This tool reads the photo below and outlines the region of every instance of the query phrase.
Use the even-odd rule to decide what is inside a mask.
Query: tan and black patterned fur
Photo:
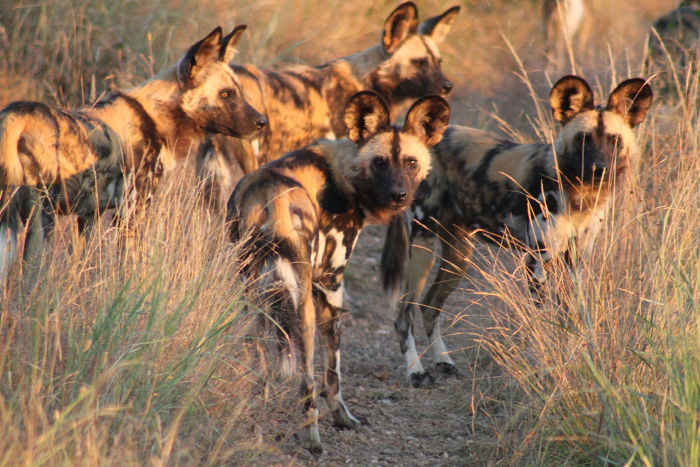
[[[449,126],[441,142],[432,149],[433,169],[421,186],[405,218],[391,223],[381,260],[384,286],[400,309],[395,326],[406,365],[408,382],[416,386],[432,383],[434,375],[423,369],[413,336],[413,317],[418,300],[438,374],[449,375],[458,372],[442,340],[439,317],[441,308],[468,268],[475,237],[495,241],[498,245],[522,248],[526,253],[525,264],[530,276],[530,285],[534,300],[541,302],[546,272],[557,259],[572,263],[571,246],[575,243],[578,251],[590,250],[613,196],[639,158],[633,128],[643,121],[652,102],[652,90],[644,80],[637,78],[622,82],[611,94],[606,106],[595,106],[591,89],[582,78],[566,75],[555,84],[550,95],[553,117],[563,125],[554,143],[520,144],[487,132],[460,126]],[[436,277],[423,296],[427,278],[438,253],[441,259]],[[399,288],[404,295],[399,299]]]
[[[229,65],[245,26],[240,26],[224,38],[219,27],[205,38],[193,45],[179,62],[141,85],[127,91],[113,93],[91,106],[72,111],[57,109],[38,102],[13,102],[0,112],[0,279],[3,283],[16,249],[18,232],[23,224],[27,231],[24,258],[35,264],[41,257],[46,236],[52,227],[55,213],[78,214],[80,230],[88,234],[94,216],[108,208],[130,203],[131,221],[135,212],[141,215],[163,172],[185,158],[191,146],[210,131],[242,138],[260,129],[267,121],[243,99],[239,82]]]
[[[346,136],[347,130],[344,121],[344,106],[350,96],[362,90],[375,90],[388,102],[392,117],[417,98],[426,95],[447,95],[453,86],[441,71],[441,59],[438,47],[445,38],[460,7],[452,7],[440,15],[419,24],[417,7],[411,1],[400,5],[387,17],[379,44],[360,53],[335,60],[318,67],[298,66],[282,71],[273,71],[250,65],[233,66],[241,81],[245,98],[268,119],[269,123],[254,140],[212,136],[201,148],[197,159],[198,173],[204,181],[205,199],[214,207],[224,204],[235,183],[235,170],[239,165],[246,174],[262,163],[276,159],[286,152],[300,148],[318,138],[338,138]]]
[[[648,52],[647,65],[649,73],[658,74],[659,86],[668,90],[674,89],[676,85],[672,70],[677,74],[680,82],[684,82],[686,73],[693,71],[697,72],[697,65],[692,69],[700,57],[700,1],[696,0],[681,1],[678,8],[658,18],[653,24],[648,37]]]
[[[320,391],[328,401],[336,427],[357,429],[363,422],[351,414],[342,399],[340,387],[340,323],[343,274],[360,231],[365,225],[388,222],[410,204],[415,191],[430,169],[429,147],[438,142],[449,121],[449,107],[442,97],[431,96],[420,99],[409,109],[403,129],[391,126],[389,108],[375,92],[361,91],[348,101],[344,115],[350,139],[330,140],[322,139],[267,164],[242,178],[229,199],[227,219],[230,223],[230,237],[233,242],[243,242],[245,272],[262,302],[271,308],[271,315],[279,324],[279,348],[283,368],[288,374],[295,368],[296,350],[300,355],[304,378],[301,388],[304,410],[308,418],[304,431],[304,446],[311,451],[322,450],[318,429],[316,398],[318,392],[314,377],[314,338],[318,327],[327,365]]]

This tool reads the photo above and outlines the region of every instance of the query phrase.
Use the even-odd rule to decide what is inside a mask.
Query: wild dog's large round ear
[[[391,130],[390,113],[388,107],[383,98],[373,91],[362,91],[353,95],[348,101],[345,107],[345,123],[348,130],[348,138],[358,145],[365,142],[372,136],[378,133]]]
[[[450,108],[447,102],[442,97],[436,96],[426,96],[415,102],[408,111],[404,125],[403,131],[412,134],[422,140],[427,146],[431,147],[440,142],[443,134],[449,123],[450,113]]]
[[[653,100],[653,92],[650,85],[644,79],[638,78],[633,78],[620,83],[617,87],[611,94],[609,98],[606,110],[614,112],[619,115],[633,128],[644,120]]]
[[[208,36],[193,45],[181,60],[178,67],[178,79],[181,85],[187,86],[191,85],[195,86],[199,84],[198,79],[202,70],[219,59],[219,55],[221,46],[222,30],[220,27],[216,27]]]
[[[442,14],[431,18],[421,23],[417,30],[419,34],[431,37],[438,45],[443,42],[450,30],[453,20],[460,11],[460,6],[453,6]]]
[[[594,100],[592,91],[587,82],[583,79],[577,76],[571,75],[567,75],[558,80],[553,87],[550,93],[550,102],[554,119],[563,124],[565,124],[581,111],[594,109]]]
[[[233,59],[236,52],[236,48],[242,37],[243,33],[246,29],[248,25],[239,25],[228,35],[223,38],[221,42],[221,47],[219,55],[219,60],[229,64]]]
[[[381,39],[383,47],[387,53],[392,54],[401,43],[410,35],[417,33],[418,23],[418,11],[416,5],[412,2],[407,2],[398,6],[389,16],[385,22]]]

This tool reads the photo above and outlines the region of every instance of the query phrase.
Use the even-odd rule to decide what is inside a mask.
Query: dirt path
[[[454,351],[452,358],[465,375],[462,380],[450,379],[438,381],[432,389],[409,388],[405,381],[405,371],[393,327],[394,315],[389,312],[382,296],[379,275],[379,260],[384,234],[384,228],[375,227],[362,232],[345,278],[347,294],[350,298],[349,311],[342,324],[341,344],[344,398],[353,413],[367,418],[371,425],[358,432],[334,429],[329,417],[324,417],[319,424],[325,451],[319,456],[314,457],[298,448],[298,442],[291,440],[284,449],[301,465],[380,465],[385,466],[490,465],[494,459],[483,459],[484,446],[477,445],[477,439],[487,443],[494,431],[488,429],[490,415],[478,409],[486,403],[483,396],[495,369],[473,336],[474,330],[488,323],[485,307],[472,304],[474,298],[463,290],[455,293],[445,307],[450,316],[445,325],[447,346]],[[421,325],[417,327],[416,337],[419,351],[425,350],[426,341]],[[422,359],[427,369],[433,364],[427,354]]]

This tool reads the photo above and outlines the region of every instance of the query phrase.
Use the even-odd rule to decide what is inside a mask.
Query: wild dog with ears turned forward
[[[344,106],[350,96],[362,90],[374,90],[387,101],[393,119],[415,99],[427,95],[448,95],[453,85],[441,71],[441,57],[438,47],[443,41],[461,7],[456,6],[419,24],[417,7],[410,1],[398,6],[386,19],[379,44],[355,55],[337,59],[319,67],[298,66],[281,71],[274,71],[249,65],[233,65],[234,70],[241,80],[245,98],[270,121],[268,125],[254,140],[212,136],[201,148],[197,158],[198,174],[204,180],[205,198],[213,207],[223,206],[233,188],[237,164],[247,173],[258,166],[282,156],[285,152],[297,149],[319,138],[340,138],[346,136],[347,130],[344,121]]]
[[[393,222],[388,230],[382,258],[383,284],[399,308],[395,326],[406,365],[408,381],[416,386],[432,383],[435,377],[421,365],[414,339],[413,315],[417,304],[421,311],[437,371],[444,375],[456,374],[457,370],[442,340],[439,317],[441,308],[468,268],[475,235],[503,246],[518,246],[525,250],[533,298],[540,301],[547,268],[557,258],[572,262],[571,248],[575,244],[577,251],[590,250],[616,189],[623,185],[629,170],[637,164],[639,154],[632,129],[644,120],[653,98],[651,87],[642,79],[636,78],[621,82],[610,96],[606,106],[595,106],[592,92],[585,80],[576,76],[565,76],[554,85],[550,95],[553,117],[563,125],[554,143],[520,144],[500,137],[492,133],[459,126],[448,127],[441,142],[432,149],[433,169],[418,191],[413,204],[404,217]],[[438,242],[441,260],[437,276],[422,297],[428,275],[434,263]],[[402,286],[404,295],[399,301],[399,290]]]
[[[91,106],[73,111],[66,111],[35,102],[13,102],[0,112],[0,280],[4,280],[16,249],[18,232],[23,224],[27,232],[24,255],[25,260],[35,264],[41,258],[46,236],[52,227],[54,212],[78,214],[80,231],[88,232],[96,214],[131,199],[134,211],[139,214],[157,186],[163,171],[186,157],[191,146],[209,131],[242,138],[265,126],[266,119],[244,100],[238,79],[229,65],[245,27],[240,26],[223,38],[221,28],[216,28],[205,38],[193,45],[179,62],[139,86],[127,91],[113,93]]]
[[[343,274],[360,231],[365,225],[388,222],[411,203],[415,191],[430,169],[429,148],[439,141],[449,119],[449,107],[442,97],[432,96],[420,99],[409,109],[403,129],[391,126],[389,109],[380,96],[370,91],[364,91],[352,96],[344,110],[349,139],[321,140],[270,163],[244,177],[237,185],[228,203],[227,219],[230,223],[230,237],[233,242],[245,241],[244,270],[262,301],[271,307],[271,315],[280,325],[279,340],[282,363],[288,369],[295,367],[295,348],[299,351],[304,378],[301,387],[304,409],[308,419],[304,429],[304,447],[315,452],[322,450],[318,429],[317,388],[314,381],[314,338],[318,326],[328,365],[323,379],[322,393],[328,401],[336,426],[357,429],[362,422],[350,413],[342,399],[340,387],[340,322]]]

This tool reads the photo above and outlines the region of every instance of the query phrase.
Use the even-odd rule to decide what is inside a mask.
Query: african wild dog
[[[441,72],[441,59],[438,47],[446,36],[461,7],[455,6],[419,25],[417,8],[413,2],[400,4],[386,19],[379,44],[360,53],[335,60],[318,67],[299,66],[277,72],[249,65],[233,66],[242,84],[245,98],[268,119],[269,125],[253,140],[212,136],[201,148],[196,162],[199,175],[204,181],[205,200],[213,207],[223,206],[235,183],[236,161],[245,174],[257,167],[259,162],[266,163],[319,138],[340,138],[347,134],[344,118],[344,107],[349,97],[361,90],[375,90],[388,102],[392,118],[405,108],[407,104],[424,95],[448,95],[453,85]]]
[[[382,275],[385,288],[398,305],[398,291],[406,274],[405,288],[395,326],[406,364],[408,381],[415,386],[432,383],[434,377],[423,369],[415,345],[413,330],[414,308],[424,289],[428,275],[434,263],[438,239],[441,244],[441,262],[435,279],[419,303],[438,373],[445,375],[458,373],[442,340],[439,321],[440,309],[468,268],[475,234],[502,246],[514,246],[527,252],[525,264],[529,275],[531,292],[537,304],[541,301],[546,272],[558,259],[573,263],[571,247],[575,244],[579,251],[590,250],[614,194],[615,187],[623,184],[630,167],[637,163],[639,155],[632,129],[643,121],[652,102],[652,90],[644,80],[637,78],[624,81],[610,95],[607,106],[594,106],[593,94],[586,81],[576,76],[565,76],[556,83],[549,94],[554,119],[563,125],[554,143],[518,144],[489,132],[452,125],[445,131],[443,140],[432,149],[433,169],[416,194],[412,208],[390,225],[382,257]]]
[[[648,49],[647,67],[649,72],[659,74],[660,85],[664,87],[674,86],[674,78],[671,72],[671,64],[674,68],[682,83],[687,72],[692,71],[692,67],[700,58],[700,1],[696,0],[682,1],[679,8],[658,18],[653,24],[652,30],[649,34],[647,43]]]
[[[13,102],[0,112],[0,280],[5,278],[17,244],[17,233],[23,223],[27,232],[24,257],[36,266],[56,212],[78,214],[80,230],[87,234],[96,214],[131,198],[135,212],[139,212],[155,189],[163,171],[185,157],[192,144],[210,131],[240,137],[248,135],[265,125],[266,119],[243,99],[238,79],[229,65],[245,27],[240,25],[224,38],[218,27],[205,38],[193,45],[179,62],[136,88],[107,96],[92,106],[69,112],[35,102]]]
[[[243,250],[249,255],[244,260],[245,272],[261,299],[271,307],[273,317],[279,324],[278,340],[283,369],[289,374],[295,367],[295,347],[300,352],[304,378],[301,387],[304,409],[308,419],[304,432],[304,446],[313,452],[322,450],[318,431],[316,397],[317,391],[314,380],[314,336],[319,326],[327,364],[322,392],[328,401],[336,426],[356,429],[363,423],[349,412],[341,396],[339,351],[342,277],[360,230],[368,224],[388,222],[410,204],[414,193],[430,168],[429,148],[439,141],[449,121],[449,107],[442,97],[436,96],[423,97],[411,106],[402,130],[391,126],[389,108],[380,96],[371,91],[361,91],[348,101],[344,115],[349,139],[319,140],[304,148],[290,153],[245,176],[237,185],[228,203],[229,236],[233,242],[245,241]]]
[[[545,49],[545,53],[550,63],[558,65],[567,55],[567,49],[571,48],[578,53],[582,53],[589,39],[593,22],[590,2],[583,0],[543,0],[543,18]]]

